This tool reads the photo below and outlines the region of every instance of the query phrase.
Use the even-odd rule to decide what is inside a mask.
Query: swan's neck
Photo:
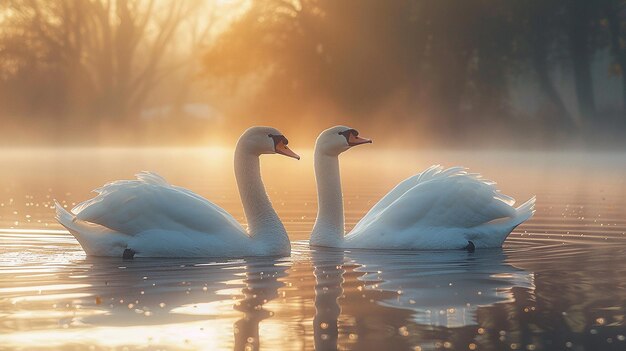
[[[235,154],[235,174],[241,199],[248,225],[249,233],[253,240],[269,245],[278,252],[289,252],[289,240],[285,229],[277,214],[274,210],[268,197],[263,183],[261,177],[259,156],[247,150],[244,145],[238,144]]]
[[[327,246],[336,246],[343,241],[344,231],[344,221],[343,202],[339,166],[339,161],[337,156],[325,154],[316,147],[314,158],[314,163],[318,197],[318,215],[311,236],[310,243],[314,245]]]

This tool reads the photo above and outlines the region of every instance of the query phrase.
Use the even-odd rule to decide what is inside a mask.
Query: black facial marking
[[[282,135],[278,135],[268,134],[268,137],[272,138],[274,143],[274,147],[276,148],[278,144],[282,141],[283,144],[286,145],[288,144],[288,139]]]
[[[350,139],[350,135],[357,136],[359,135],[359,132],[357,130],[353,129],[350,129],[337,133],[344,136],[345,137],[348,144],[351,145],[350,142],[349,137]]]

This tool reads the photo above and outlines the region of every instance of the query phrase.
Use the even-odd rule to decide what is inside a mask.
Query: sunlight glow
[[[8,288],[0,288],[0,293],[28,292],[33,291],[45,292],[49,291],[79,289],[88,287],[92,286],[89,284],[58,284],[54,285],[29,286],[18,287]]]
[[[154,347],[162,347],[176,349],[181,348],[199,350],[218,350],[231,343],[233,337],[232,328],[235,318],[230,319],[208,320],[186,323],[178,323],[154,325],[148,328],[144,326],[96,327],[87,329],[83,328],[73,328],[57,330],[44,330],[24,331],[0,335],[0,344],[6,347],[26,349],[35,348],[45,345],[50,348],[60,348],[70,344],[91,345],[97,348],[109,348],[125,346],[129,347],[147,345]]]

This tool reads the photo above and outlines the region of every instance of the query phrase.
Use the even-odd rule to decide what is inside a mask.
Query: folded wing
[[[433,166],[425,171],[402,182],[370,210],[366,216],[355,227],[353,233],[360,232],[373,225],[384,225],[388,228],[395,228],[400,229],[414,226],[423,227],[442,227],[469,228],[496,220],[515,216],[515,209],[511,206],[515,201],[511,198],[502,194],[495,188],[495,183],[483,179],[477,174],[469,174],[461,167],[443,169],[439,166]]]
[[[223,209],[189,190],[171,185],[156,173],[143,172],[137,175],[137,180],[115,181],[95,190],[97,196],[78,205],[72,211],[77,220],[98,224],[124,234],[133,235],[152,229],[160,229],[174,231],[197,231],[209,234],[214,233],[223,233],[227,231],[246,233],[242,226],[229,214]]]

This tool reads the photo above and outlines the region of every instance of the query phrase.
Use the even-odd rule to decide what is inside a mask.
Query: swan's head
[[[338,155],[354,146],[368,143],[372,143],[372,140],[364,138],[359,136],[359,132],[355,129],[344,126],[336,126],[325,130],[318,136],[315,147],[316,151],[320,151],[326,154],[333,155]]]
[[[256,155],[267,154],[280,154],[300,160],[300,156],[287,147],[288,140],[279,130],[269,127],[256,127],[252,127],[246,130],[239,139],[238,146],[243,146],[247,151]]]

